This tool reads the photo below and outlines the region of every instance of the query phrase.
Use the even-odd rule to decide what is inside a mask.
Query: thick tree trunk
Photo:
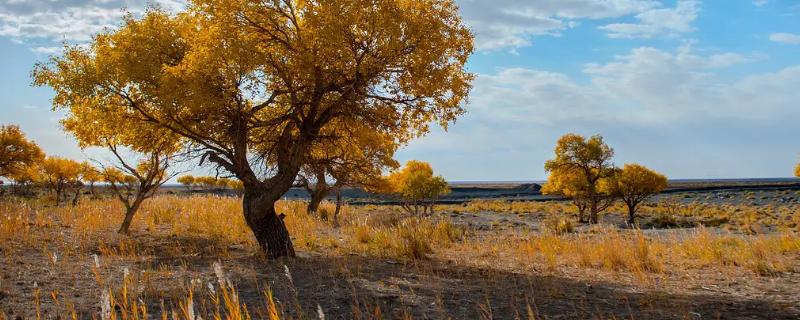
[[[308,204],[307,209],[308,214],[313,216],[317,216],[317,212],[320,204],[324,199],[327,195],[327,190],[323,188],[317,187],[319,188],[313,190],[310,195],[310,200]]]
[[[590,208],[590,223],[593,224],[597,224],[599,220],[598,214],[599,215],[598,203],[597,201],[593,201]]]
[[[75,192],[72,201],[72,205],[73,207],[77,206],[79,200],[81,189],[82,188],[77,188]]]
[[[143,200],[144,199],[136,199],[131,206],[127,208],[123,222],[121,226],[118,231],[118,233],[123,234],[128,234],[133,218],[138,210]]]
[[[56,205],[57,207],[61,205],[62,195],[62,189],[58,188],[56,188]]]
[[[263,191],[250,189],[245,191],[243,199],[243,210],[246,222],[253,232],[256,239],[268,258],[290,257],[294,257],[295,253],[289,233],[283,220],[284,214],[278,215],[275,210],[274,204],[280,197],[266,197]]]
[[[632,204],[626,204],[626,205],[628,209],[628,224],[632,226],[634,225],[635,221],[635,217],[636,205]]]

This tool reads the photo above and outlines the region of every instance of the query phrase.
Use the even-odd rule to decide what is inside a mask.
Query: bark
[[[73,207],[77,206],[79,200],[81,189],[79,186],[75,191],[72,201],[72,205]]]
[[[338,219],[339,215],[342,205],[342,199],[341,190],[337,190],[336,195],[336,204],[335,211],[334,211],[332,219],[334,226],[338,226]]]
[[[253,232],[256,239],[268,258],[289,257],[294,257],[295,253],[290,236],[283,219],[284,215],[278,215],[275,210],[275,203],[281,196],[271,196],[262,191],[252,187],[246,188],[243,199],[243,210],[246,222]]]
[[[56,205],[57,207],[61,205],[62,196],[63,190],[62,192],[62,188],[57,186],[55,190],[56,192]]]
[[[625,201],[625,203],[628,209],[628,223],[632,226],[634,225],[635,221],[635,217],[636,211],[638,204],[638,202],[634,201]]]
[[[328,194],[327,189],[320,186],[318,186],[310,192],[311,197],[307,207],[307,212],[313,216],[317,216],[317,212],[320,204]]]
[[[128,234],[133,218],[137,212],[140,206],[144,199],[142,198],[138,198],[126,209],[126,213],[122,224],[117,233],[124,234]]]

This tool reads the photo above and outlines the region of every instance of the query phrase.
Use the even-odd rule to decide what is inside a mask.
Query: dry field
[[[306,215],[304,202],[287,201],[280,204],[300,257],[293,259],[267,261],[259,252],[242,218],[239,199],[231,197],[162,195],[145,203],[128,237],[115,234],[123,209],[114,199],[84,200],[76,207],[52,207],[47,200],[1,199],[0,207],[0,319],[104,319],[443,319],[583,319],[799,319],[800,309],[800,206],[794,201],[760,203],[743,192],[744,202],[717,201],[718,195],[661,195],[657,204],[643,208],[640,230],[623,227],[620,207],[612,208],[599,226],[575,226],[573,208],[566,202],[525,202],[477,201],[463,205],[439,206],[434,216],[410,217],[394,206],[346,206],[338,226]],[[774,199],[800,198],[798,191],[775,191]],[[333,207],[326,203],[323,212]]]

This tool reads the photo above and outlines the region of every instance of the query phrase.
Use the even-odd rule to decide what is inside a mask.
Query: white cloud
[[[754,0],[753,3],[756,6],[760,7],[766,5],[768,2],[768,0]]]
[[[519,48],[531,45],[531,37],[539,35],[557,35],[566,30],[575,27],[579,24],[578,19],[596,19],[615,18],[638,13],[657,7],[660,3],[650,0],[547,0],[535,1],[501,0],[494,1],[478,0],[459,0],[459,4],[465,20],[476,34],[476,45],[479,50],[488,51]]]
[[[774,33],[770,35],[769,39],[774,42],[777,42],[787,44],[800,45],[800,34],[784,33]]]
[[[800,117],[796,102],[800,100],[800,65],[753,75],[732,77],[728,69],[761,57],[727,52],[709,54],[685,45],[672,50],[643,47],[634,49],[609,61],[585,65],[582,76],[571,76],[561,73],[534,69],[514,68],[478,75],[468,108],[469,113],[446,133],[437,132],[414,143],[399,154],[400,159],[425,159],[449,178],[463,180],[497,179],[518,180],[544,179],[543,163],[552,156],[552,147],[559,136],[571,132],[587,135],[601,133],[616,150],[618,164],[629,162],[642,163],[675,178],[756,177],[784,176],[789,173],[796,158],[796,149],[787,148],[787,142],[800,133],[793,121]]]
[[[674,8],[658,8],[645,11],[636,15],[637,23],[615,23],[601,26],[600,29],[606,31],[609,38],[651,38],[659,36],[666,36],[673,37],[683,33],[693,32],[696,29],[691,25],[697,17],[700,10],[700,1],[694,0],[679,0]]]
[[[0,2],[0,36],[8,37],[18,42],[42,41],[53,42],[85,42],[91,39],[91,36],[107,28],[113,28],[119,24],[125,10],[135,14],[143,12],[148,2],[169,10],[176,10],[182,6],[180,2],[175,0],[158,0],[154,1],[138,0],[78,0],[56,1],[32,1],[6,0]]]
[[[682,46],[672,52],[649,47],[638,48],[605,64],[586,64],[584,74],[590,79],[586,85],[563,74],[531,69],[506,69],[495,74],[479,75],[471,99],[470,110],[491,121],[515,121],[553,125],[573,123],[582,119],[596,119],[624,123],[648,123],[667,125],[684,120],[735,118],[748,121],[753,121],[799,114],[792,102],[800,100],[800,91],[795,90],[800,84],[800,66],[787,68],[778,72],[751,76],[732,81],[724,81],[717,71],[736,64],[746,63],[755,59],[738,53],[696,54],[690,46]]]

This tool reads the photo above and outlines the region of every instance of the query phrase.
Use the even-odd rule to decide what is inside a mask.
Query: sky
[[[616,151],[615,164],[637,162],[675,178],[753,178],[790,176],[800,154],[800,0],[491,0],[456,0],[465,21],[475,34],[476,51],[467,68],[477,76],[464,115],[446,131],[436,129],[400,150],[396,156],[399,161],[416,159],[430,162],[434,169],[450,181],[525,181],[546,179],[543,163],[553,157],[553,148],[559,136],[571,132],[586,135],[600,134]],[[0,124],[17,124],[48,153],[78,159],[102,157],[97,151],[81,151],[75,141],[61,130],[58,121],[63,115],[51,110],[52,90],[31,87],[30,71],[35,63],[59,52],[62,42],[84,44],[93,34],[119,24],[124,8],[136,15],[150,2],[134,0],[0,0]],[[160,6],[174,10],[182,7],[179,0],[154,0]]]

